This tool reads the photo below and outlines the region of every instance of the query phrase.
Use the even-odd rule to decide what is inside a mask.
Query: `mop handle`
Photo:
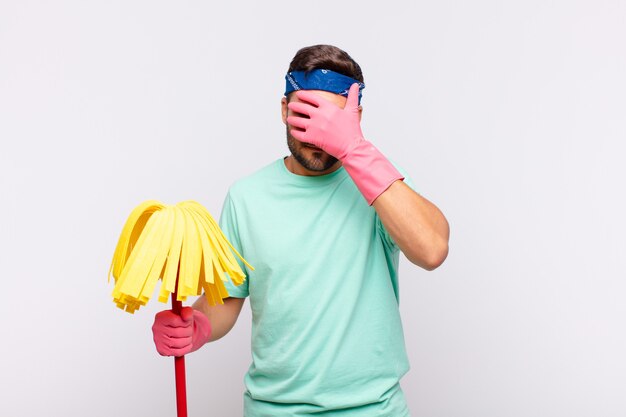
[[[184,355],[179,357],[175,357],[175,376],[176,390],[177,412],[177,417],[187,417],[186,390],[185,363],[185,359]],[[177,300],[176,301],[177,293],[176,291],[171,294],[172,306],[172,310],[175,314],[180,315],[182,308],[182,302]]]

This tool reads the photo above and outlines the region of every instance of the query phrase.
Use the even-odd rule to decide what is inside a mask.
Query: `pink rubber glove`
[[[157,351],[163,356],[182,356],[198,349],[202,346],[209,340],[211,333],[211,326],[208,318],[202,313],[189,307],[183,307],[180,316],[169,310],[162,311],[156,314],[153,326],[152,325],[153,336]]]
[[[350,88],[344,109],[310,91],[301,90],[294,92],[301,102],[292,101],[288,104],[288,108],[295,112],[308,116],[308,118],[290,115],[287,119],[288,124],[298,129],[291,129],[290,133],[298,140],[318,147],[341,161],[346,170],[370,205],[381,194],[394,182],[404,178],[379,150],[364,138],[360,127],[358,97],[358,83],[354,83]]]

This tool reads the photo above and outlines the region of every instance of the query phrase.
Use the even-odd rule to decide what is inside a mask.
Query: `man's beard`
[[[307,158],[301,151],[303,144],[293,137],[289,132],[289,127],[287,127],[287,141],[288,147],[295,159],[305,168],[311,171],[325,171],[331,168],[338,160],[338,159],[324,152],[319,151],[317,152],[313,152],[313,156],[311,158]]]

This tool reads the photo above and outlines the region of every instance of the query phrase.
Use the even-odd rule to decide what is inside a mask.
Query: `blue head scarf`
[[[286,96],[290,93],[297,90],[320,90],[327,91],[347,97],[350,86],[355,83],[359,83],[359,93],[358,98],[360,103],[362,95],[362,91],[366,86],[362,83],[352,78],[331,70],[323,69],[317,69],[309,72],[301,71],[294,71],[287,73],[285,77],[286,81],[286,87],[284,95]]]

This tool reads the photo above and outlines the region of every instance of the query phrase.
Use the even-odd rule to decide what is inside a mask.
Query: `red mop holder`
[[[185,363],[185,356],[174,357],[175,363],[175,375],[176,391],[177,413],[177,417],[187,417],[186,388]],[[171,294],[172,306],[172,311],[180,317],[182,308],[182,302],[177,300],[177,291],[175,291]]]

